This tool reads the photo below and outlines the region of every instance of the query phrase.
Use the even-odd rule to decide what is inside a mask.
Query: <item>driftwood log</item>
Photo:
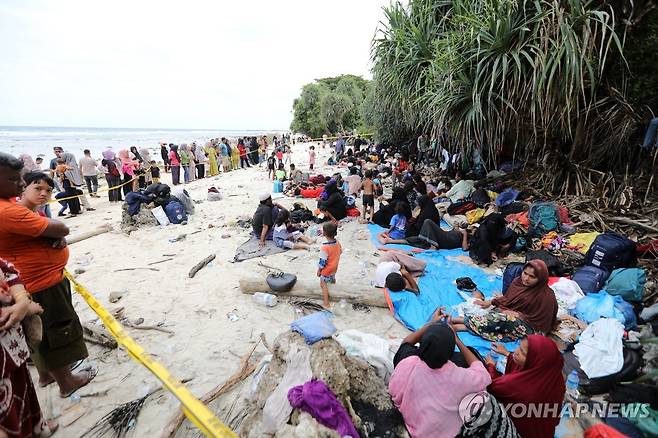
[[[73,244],[92,237],[112,231],[113,227],[109,224],[105,224],[94,230],[90,231],[74,236],[72,236],[66,239],[68,246]]]
[[[310,284],[299,280],[289,292],[279,292],[271,291],[265,279],[260,280],[256,279],[240,279],[239,284],[241,292],[245,294],[253,294],[257,292],[267,292],[284,297],[292,297],[318,299],[322,300],[322,292],[318,283]],[[386,300],[383,291],[372,288],[361,291],[354,290],[338,285],[329,285],[329,295],[331,301],[339,301],[343,299],[351,303],[358,303],[370,306],[377,307],[388,308]]]
[[[216,254],[212,254],[205,258],[193,267],[189,272],[189,278],[193,278],[196,274],[199,271],[207,265],[216,258]]]

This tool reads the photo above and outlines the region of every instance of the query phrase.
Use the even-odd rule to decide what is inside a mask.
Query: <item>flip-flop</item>
[[[55,382],[55,379],[53,378],[54,379],[46,383],[42,383],[40,380],[38,383],[38,387],[40,388],[44,388],[50,385]]]
[[[90,383],[96,376],[97,374],[97,370],[92,368],[85,370],[81,373],[76,373],[78,374],[82,374],[82,373],[86,374],[88,378],[86,382],[79,386],[79,387],[72,390],[65,394],[64,394],[60,392],[60,398],[64,399],[69,397],[70,396],[78,390]]]
[[[52,436],[58,430],[59,426],[57,422],[48,420],[50,421],[45,421],[45,423],[44,427],[39,436],[43,438],[48,438]]]

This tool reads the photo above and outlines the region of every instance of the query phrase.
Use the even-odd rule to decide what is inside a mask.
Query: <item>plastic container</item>
[[[253,300],[258,303],[265,306],[269,307],[273,307],[277,305],[278,301],[277,297],[273,294],[258,292],[253,295]]]
[[[566,382],[566,394],[575,400],[579,400],[578,399],[580,395],[579,390],[579,379],[577,371],[573,370],[569,375]]]

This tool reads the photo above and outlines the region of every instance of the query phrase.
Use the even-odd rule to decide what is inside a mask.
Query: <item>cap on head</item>
[[[259,194],[259,201],[263,202],[270,198],[271,198],[271,194],[268,192],[264,192]]]

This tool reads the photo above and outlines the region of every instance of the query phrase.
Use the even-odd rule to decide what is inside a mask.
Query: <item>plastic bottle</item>
[[[580,394],[579,391],[579,378],[577,373],[574,369],[569,375],[566,382],[566,394],[575,400],[578,400]]]
[[[275,307],[278,302],[277,298],[275,295],[267,293],[259,292],[258,292],[253,295],[254,302],[255,301],[260,304],[264,305],[268,307]]]

